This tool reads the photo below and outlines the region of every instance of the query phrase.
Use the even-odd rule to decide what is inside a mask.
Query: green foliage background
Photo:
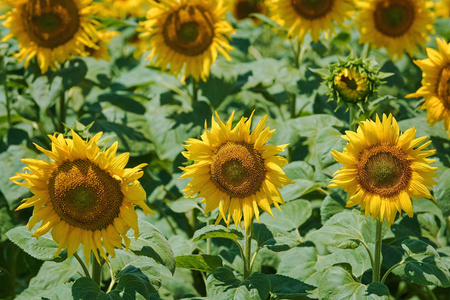
[[[383,50],[372,49],[370,55],[386,73],[393,73],[379,89],[379,98],[371,104],[372,111],[394,115],[403,131],[416,125],[418,136],[426,135],[432,140],[439,177],[432,193],[436,200],[418,199],[413,201],[414,217],[400,216],[391,228],[383,227],[382,274],[397,264],[385,281],[372,283],[371,263],[366,248],[373,250],[375,242],[375,221],[362,215],[358,208],[344,208],[348,197],[341,189],[326,189],[333,174],[340,166],[331,155],[331,149],[342,150],[346,143],[340,136],[349,128],[348,114],[343,107],[336,111],[336,102],[328,102],[327,88],[321,84],[322,78],[311,70],[325,67],[353,53],[360,57],[365,46],[358,44],[359,32],[342,30],[333,38],[314,43],[307,37],[301,46],[301,62],[297,67],[290,44],[267,24],[255,27],[250,20],[232,24],[237,28],[230,43],[235,47],[231,63],[219,57],[207,82],[200,83],[200,98],[193,103],[190,81],[184,85],[176,78],[149,66],[144,59],[135,60],[129,38],[135,33],[132,27],[117,23],[122,34],[110,44],[111,62],[99,61],[89,58],[76,58],[60,70],[42,75],[34,61],[27,70],[10,56],[5,56],[0,97],[0,248],[0,298],[11,299],[192,299],[385,299],[449,299],[450,239],[450,141],[441,121],[432,128],[427,124],[425,111],[419,110],[420,100],[403,99],[405,95],[416,91],[420,86],[421,72],[408,55],[393,63]],[[21,158],[42,158],[33,143],[48,149],[52,146],[46,135],[58,130],[58,100],[62,94],[68,101],[66,124],[86,138],[103,130],[102,146],[119,140],[119,151],[131,153],[130,166],[148,162],[141,182],[147,193],[147,202],[157,216],[145,216],[139,211],[141,235],[137,241],[132,240],[130,251],[118,250],[109,267],[105,265],[102,270],[102,287],[84,276],[75,257],[67,259],[65,253],[53,258],[58,245],[48,235],[36,240],[25,226],[33,210],[14,211],[22,199],[31,195],[28,189],[14,184],[8,179],[24,167]],[[268,125],[277,130],[268,143],[276,145],[290,143],[285,154],[290,163],[283,169],[295,183],[280,190],[287,204],[274,213],[275,219],[262,213],[260,225],[255,223],[253,247],[257,252],[252,276],[242,279],[242,260],[237,243],[242,243],[243,229],[233,227],[212,226],[218,211],[203,216],[204,206],[196,199],[184,199],[182,190],[190,180],[181,180],[179,167],[188,163],[181,154],[183,143],[189,138],[198,138],[216,110],[224,120],[235,110],[237,116],[249,116],[255,109],[255,122],[268,113]],[[439,19],[435,25],[436,35],[450,40],[449,21]],[[5,87],[12,100],[12,128],[7,123]],[[2,53],[11,53],[18,47],[12,41]],[[436,48],[435,38],[431,38],[427,46]],[[112,280],[115,284],[111,292],[105,293]],[[415,59],[427,57],[422,50]],[[8,32],[2,27],[1,36]],[[369,115],[361,114],[363,120]]]

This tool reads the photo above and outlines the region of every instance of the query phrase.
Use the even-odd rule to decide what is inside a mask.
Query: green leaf
[[[268,214],[263,214],[260,218],[261,223],[262,223],[288,231],[296,229],[307,221],[310,217],[312,213],[312,208],[310,202],[305,200],[296,200],[287,202],[285,206],[281,206],[282,211],[273,209],[273,213],[274,217],[273,217]]]
[[[31,233],[29,229],[25,226],[21,226],[12,229],[6,234],[10,240],[18,246],[24,251],[31,256],[37,259],[47,261],[62,261],[66,259],[67,255],[66,250],[61,251],[61,252],[56,258],[55,255],[56,252],[60,245],[54,241],[49,234],[42,236],[38,239],[31,237]]]
[[[221,257],[212,255],[199,254],[201,255],[182,255],[176,257],[176,263],[178,268],[183,268],[200,271],[205,272],[211,272],[220,267],[222,267],[222,261]]]
[[[72,292],[71,288],[73,283],[67,283],[65,284],[61,284],[47,289],[37,288],[36,287],[32,288],[28,288],[15,298],[15,300],[43,300],[41,299],[50,300],[63,300],[72,299]]]
[[[98,295],[102,292],[99,286],[90,278],[86,277],[82,277],[77,280],[74,283],[72,287],[72,295],[74,300],[96,299]]]
[[[183,198],[175,201],[171,201],[168,205],[174,212],[179,213],[184,213],[189,211],[193,209],[200,209],[196,199],[188,198]]]
[[[309,295],[308,290],[313,290],[315,287],[293,278],[278,274],[271,274],[267,275],[270,281],[271,290],[270,288],[271,293],[275,294],[278,298],[283,299],[297,299],[301,296],[305,296]]]
[[[430,245],[420,240],[414,239],[411,239],[402,241],[402,247],[405,251],[407,256],[404,260],[405,264],[393,270],[396,275],[404,275],[416,284],[425,285],[435,285],[443,287],[450,287],[449,271],[441,259],[437,251]]]
[[[64,89],[67,90],[74,86],[79,84],[85,77],[87,73],[88,68],[86,64],[82,59],[77,58],[71,61],[70,61],[68,66],[60,69],[54,74],[62,77],[62,84]]]
[[[38,288],[43,290],[52,288],[61,285],[70,281],[81,269],[79,263],[74,259],[68,259],[62,262],[58,262],[47,261],[43,263],[37,275],[31,279],[29,284],[29,288]]]
[[[337,262],[342,263],[347,263],[351,265],[353,275],[360,277],[366,271],[372,268],[370,258],[366,249],[363,245],[361,245],[354,249],[340,249],[330,254],[323,256],[318,256],[317,262],[315,266],[315,270],[322,271],[336,264]],[[374,251],[374,244],[368,244],[372,252]]]
[[[140,103],[134,99],[132,98],[133,94],[124,94],[110,93],[106,93],[108,94],[103,94],[98,97],[99,102],[107,102],[125,111],[131,112],[137,114],[143,115],[146,111],[145,107]]]
[[[5,206],[0,208],[0,243],[1,243],[8,239],[7,235],[6,234],[9,230],[13,228],[14,226],[12,215],[9,210],[7,206]]]
[[[320,129],[317,134],[316,139],[316,155],[319,162],[322,167],[326,167],[336,163],[336,161],[331,154],[331,150],[335,150],[342,151],[347,142],[340,136],[342,135],[339,131],[332,127],[326,127]]]
[[[365,217],[355,210],[351,211],[344,211],[332,217],[318,230],[309,235],[308,238],[315,243],[319,243],[344,249],[349,248],[354,248],[358,247],[359,243],[364,240],[362,233],[363,228],[367,221]]]
[[[157,262],[163,265],[170,270],[173,274],[175,270],[175,258],[171,248],[168,242],[162,233],[154,226],[148,222],[143,220],[139,220],[138,225],[140,230],[140,234],[137,240],[134,239],[134,233],[130,231],[127,236],[131,238],[131,243],[129,248],[134,254],[139,255],[146,256],[152,258]]]
[[[21,116],[26,119],[33,121],[39,121],[40,117],[40,109],[37,103],[30,97],[26,97],[21,95],[17,95],[17,99],[15,103],[14,104],[14,110]]]
[[[390,294],[389,290],[387,286],[380,282],[372,282],[367,286],[366,293],[368,299],[379,300],[387,300],[390,298]]]
[[[206,284],[208,294],[212,299],[223,300],[235,300],[239,299],[258,300],[264,300],[269,296],[270,286],[270,282],[266,275],[259,273],[254,273],[242,282],[236,278],[232,270],[227,267],[220,267],[208,275]]]
[[[194,242],[205,239],[210,238],[224,238],[232,240],[236,243],[238,238],[243,238],[244,236],[242,232],[235,229],[228,229],[225,227],[221,225],[216,226],[212,225],[210,225],[202,228],[198,230],[194,233],[193,240]]]
[[[337,214],[345,210],[346,202],[344,198],[343,199],[343,195],[347,195],[342,193],[342,191],[338,191],[334,190],[332,193],[325,197],[325,198],[322,202],[320,209],[321,220],[323,224],[324,223],[332,217]]]
[[[20,161],[20,159],[25,158],[36,158],[37,154],[33,151],[23,145],[13,145],[8,147],[8,150],[0,153],[0,170],[4,170],[4,176],[0,176],[0,189],[6,199],[8,203],[11,208],[15,208],[17,204],[13,202],[16,201],[20,198],[27,194],[29,190],[25,187],[17,185],[10,180],[9,177],[14,176],[14,172],[21,172],[25,164]]]
[[[281,193],[283,198],[286,202],[289,201],[297,199],[304,195],[305,195],[314,191],[321,187],[323,185],[320,183],[316,183],[312,181],[303,179],[295,179],[293,184],[290,184],[284,187],[280,190]]]
[[[300,245],[289,250],[285,252],[281,253],[281,259],[280,263],[278,267],[278,273],[284,275],[303,281],[305,281],[311,277],[316,273],[315,266],[317,261],[318,255],[317,250],[312,243],[308,242]],[[295,261],[295,263],[291,262]]]
[[[434,194],[438,202],[440,208],[442,212],[444,218],[450,216],[450,169],[448,169],[437,179],[438,183],[434,188]]]
[[[293,127],[298,130],[298,132],[301,136],[310,137],[316,137],[320,129],[327,127],[334,126],[342,127],[344,123],[337,118],[331,115],[323,114],[316,114],[314,115],[302,117],[295,119],[293,123]]]
[[[350,273],[339,266],[335,266],[328,269],[324,272],[318,286],[319,295],[320,299],[337,299],[356,300],[365,299],[366,288],[362,283],[356,282]]]
[[[286,251],[298,245],[300,241],[298,236],[285,230],[269,226],[262,224],[254,223],[253,235],[252,238],[257,241],[259,248],[267,248],[272,251],[277,252]]]

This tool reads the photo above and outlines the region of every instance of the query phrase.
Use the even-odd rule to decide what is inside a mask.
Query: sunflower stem
[[[356,109],[355,105],[351,105],[349,109],[349,130],[352,131],[356,131],[356,125],[357,111],[357,107]]]
[[[86,277],[90,278],[91,277],[88,270],[86,265],[82,260],[79,255],[78,255],[75,251],[74,256],[77,260],[81,266],[84,272]]]
[[[248,227],[246,231],[245,232],[245,238],[244,255],[243,260],[244,258],[244,280],[250,276],[251,272],[251,244],[253,233],[253,218],[252,218]]]
[[[379,282],[380,280],[381,257],[382,234],[382,222],[378,219],[377,218],[376,236],[375,253],[375,257],[373,271],[373,278],[372,282]]]
[[[193,77],[192,79],[192,104],[196,103],[198,100],[198,95],[199,85],[197,81]]]
[[[7,84],[7,80],[6,63],[4,58],[1,54],[0,59],[1,68],[1,72],[0,76],[2,80],[2,84],[4,89],[4,93],[6,101],[6,105],[7,119],[9,128],[12,128],[11,113],[11,100],[9,96]]]
[[[211,253],[211,238],[207,238],[206,241],[206,254],[210,255]],[[208,227],[211,223],[210,220],[207,220],[207,225]]]
[[[61,91],[60,97],[59,100],[59,122],[58,127],[59,125],[58,131],[61,133],[65,133],[66,112],[65,92],[66,91]]]
[[[96,259],[93,254],[92,252],[91,254],[92,272],[92,278],[96,284],[100,287],[101,278],[101,274],[102,266]]]

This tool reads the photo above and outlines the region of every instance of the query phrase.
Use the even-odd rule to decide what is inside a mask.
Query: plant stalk
[[[244,258],[243,256],[244,262],[244,280],[250,276],[251,274],[251,259],[252,261],[251,254],[251,244],[253,233],[253,217],[245,233]]]
[[[351,105],[349,109],[349,130],[352,131],[356,131],[356,123],[357,107],[356,109],[355,105]]]
[[[380,280],[381,259],[381,255],[382,235],[382,223],[378,218],[377,221],[376,234],[375,255],[373,271],[373,278],[372,282],[379,282]]]
[[[86,277],[90,278],[91,277],[87,268],[87,267],[78,254],[75,251],[74,256],[77,260],[81,266],[84,272]]]
[[[198,100],[198,96],[199,84],[193,77],[192,80],[192,104],[197,102]]]
[[[66,116],[66,112],[67,108],[66,109],[65,92],[66,91],[62,91],[60,95],[59,102],[59,125],[58,123],[59,128],[58,129],[60,133],[64,133],[65,131]]]
[[[96,259],[93,254],[94,253],[91,253],[92,271],[92,278],[96,284],[100,287],[101,278],[101,274],[102,266]]]

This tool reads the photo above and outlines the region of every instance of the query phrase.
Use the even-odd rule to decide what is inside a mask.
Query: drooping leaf
[[[280,229],[263,224],[254,223],[253,235],[252,238],[257,241],[259,248],[267,248],[270,250],[277,252],[286,251],[294,247],[300,243],[299,237],[295,234],[282,229]]]
[[[178,268],[183,268],[200,271],[205,272],[211,272],[220,267],[222,267],[222,260],[220,256],[209,255],[203,254],[198,255],[182,255],[176,257],[176,263]]]
[[[208,226],[206,226],[198,230],[194,233],[193,240],[194,242],[197,241],[209,238],[223,238],[230,239],[237,243],[237,238],[243,238],[244,236],[242,232],[234,229],[228,229],[225,227],[221,225],[216,226],[212,225]]]
[[[299,297],[309,295],[308,291],[314,289],[315,287],[293,278],[278,274],[271,274],[267,275],[270,281],[271,290],[270,288],[271,293],[275,294],[279,299],[299,299]],[[304,298],[307,299],[307,297]]]

